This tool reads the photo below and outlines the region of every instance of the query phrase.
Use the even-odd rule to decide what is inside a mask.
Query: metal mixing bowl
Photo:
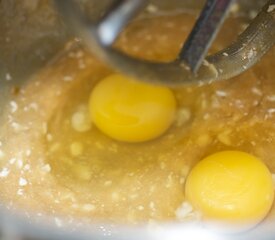
[[[0,113],[0,123],[3,109],[11,97],[11,89],[15,86],[21,86],[33,74],[44,66],[64,45],[67,41],[73,37],[57,13],[55,9],[52,1],[44,0],[0,0]],[[104,224],[90,226],[58,228],[52,218],[47,219],[42,222],[33,223],[29,218],[23,215],[5,210],[5,206],[1,206],[0,225],[3,239],[112,239],[183,239],[183,237],[187,239],[224,239],[233,237],[231,236],[219,236],[204,229],[184,224],[173,224],[163,225],[158,228],[149,228],[144,226],[134,227],[120,226],[120,227]],[[204,1],[182,0],[152,0],[151,2],[160,8],[166,11],[170,11],[182,9],[190,9],[198,12],[201,8]],[[259,230],[236,236],[233,238],[248,239],[275,239],[275,233],[270,226],[264,226]],[[239,0],[241,13],[246,17],[251,13],[258,11],[265,1],[253,0]],[[88,1],[80,0],[84,4],[88,4],[87,10],[91,16],[96,16],[102,13],[106,4],[111,1]],[[95,5],[90,2],[97,2]]]

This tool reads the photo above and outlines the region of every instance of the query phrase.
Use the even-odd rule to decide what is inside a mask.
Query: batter
[[[90,94],[95,85],[113,72],[95,58],[78,42],[72,41],[42,70],[32,77],[7,105],[4,120],[1,124],[0,147],[0,176],[1,198],[9,209],[22,209],[37,216],[58,216],[55,223],[59,225],[70,218],[94,222],[130,223],[199,220],[201,215],[186,201],[184,192],[185,180],[191,168],[199,161],[210,154],[225,150],[239,150],[255,155],[265,163],[271,172],[275,172],[275,125],[275,93],[274,51],[270,52],[261,62],[252,69],[233,79],[204,86],[191,86],[172,90],[177,102],[176,116],[170,128],[162,135],[152,140],[138,143],[129,143],[112,139],[101,132],[92,122],[89,116],[88,105]],[[191,14],[180,14],[138,20],[130,25],[123,33],[116,46],[132,55],[150,60],[167,61],[175,58],[195,19]],[[240,29],[235,26],[241,26],[236,19],[230,19],[225,25],[221,35],[216,42],[212,51],[216,51],[230,43]]]

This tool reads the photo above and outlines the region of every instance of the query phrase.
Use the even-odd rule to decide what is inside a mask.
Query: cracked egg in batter
[[[90,96],[101,83],[115,73],[97,60],[79,44],[69,43],[55,59],[26,82],[6,107],[1,127],[0,146],[0,177],[1,197],[9,209],[23,209],[38,216],[59,216],[55,222],[59,227],[69,221],[128,223],[132,224],[173,221],[199,221],[204,218],[203,213],[185,195],[185,185],[186,179],[194,165],[208,155],[226,150],[235,150],[249,153],[259,158],[268,168],[271,173],[275,171],[274,157],[275,131],[275,86],[274,81],[275,73],[271,63],[275,55],[272,51],[256,66],[234,79],[203,86],[190,86],[174,89],[165,89],[160,96],[161,104],[152,106],[167,106],[160,109],[159,115],[147,108],[145,121],[153,121],[146,127],[116,132],[117,126],[107,129],[113,122],[112,113],[105,122],[106,112],[98,118],[102,101]],[[130,54],[150,60],[167,61],[175,57],[188,33],[188,26],[194,22],[194,17],[188,13],[137,20],[126,29],[116,45]],[[228,31],[220,35],[213,49],[218,50],[234,37],[232,32]],[[137,92],[126,101],[128,110],[142,96],[142,89],[134,88]],[[231,19],[225,24],[225,28],[234,26],[235,32],[236,19]],[[118,93],[114,93],[108,104],[113,104]],[[274,210],[272,209],[267,218],[272,218]],[[150,100],[156,91],[148,93]],[[103,99],[110,98],[110,91]],[[101,90],[105,94],[106,88]],[[140,113],[145,113],[141,108]]]

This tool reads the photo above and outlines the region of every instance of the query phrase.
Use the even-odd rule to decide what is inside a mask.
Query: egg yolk
[[[153,139],[164,133],[169,127],[173,121],[176,109],[176,102],[175,97],[172,91],[166,87],[156,86],[141,82],[135,81],[129,78],[119,74],[115,74],[109,76],[98,83],[94,88],[91,94],[89,104],[89,109],[91,118],[94,123],[103,133],[116,140],[128,142],[140,142]]]
[[[268,213],[273,203],[274,193],[271,174],[263,162],[251,155],[240,151],[224,151],[213,154],[207,157],[198,163],[192,170],[187,179],[185,189],[187,198],[195,208],[201,212],[204,218],[231,224],[244,224],[245,226],[254,225],[261,221]]]

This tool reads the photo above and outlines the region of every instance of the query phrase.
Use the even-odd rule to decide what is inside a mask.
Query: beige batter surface
[[[89,120],[87,113],[87,107],[89,95],[95,83],[112,72],[89,53],[75,42],[70,42],[57,57],[42,70],[30,79],[19,92],[15,90],[13,100],[6,106],[6,113],[0,129],[0,177],[1,199],[6,202],[9,209],[23,209],[38,216],[52,215],[57,216],[56,224],[60,225],[64,219],[84,219],[89,222],[100,221],[131,223],[194,219],[199,218],[199,214],[191,210],[184,196],[184,185],[187,174],[193,165],[207,155],[222,150],[242,150],[255,155],[264,161],[271,171],[275,172],[275,87],[274,50],[269,53],[256,67],[233,79],[205,86],[192,86],[174,90],[178,103],[177,117],[171,128],[160,138],[145,143],[133,144],[117,142],[103,135]],[[175,58],[194,21],[194,17],[187,14],[180,14],[175,16],[165,16],[139,20],[132,24],[122,35],[117,45],[129,54],[152,60],[167,61]],[[217,40],[213,52],[231,42],[239,30],[236,26],[242,27],[235,18],[225,24],[225,29]]]

